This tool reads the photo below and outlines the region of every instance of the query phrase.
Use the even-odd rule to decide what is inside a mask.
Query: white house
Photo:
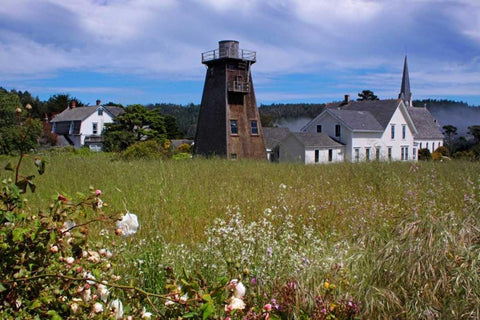
[[[344,102],[330,105],[319,115],[302,128],[302,132],[323,132],[345,146],[345,160],[349,161],[380,160],[417,160],[417,149],[414,145],[414,134],[417,132],[402,100],[349,101],[348,97]]]
[[[52,132],[65,139],[69,145],[79,148],[85,145],[94,150],[101,150],[103,139],[101,136],[105,124],[113,122],[115,117],[124,112],[122,107],[102,106],[100,100],[97,100],[96,106],[76,107],[75,103],[54,117],[51,122],[52,128]]]
[[[298,162],[306,164],[313,164],[335,162],[344,161],[344,147],[341,143],[336,142],[327,135],[322,133],[310,132],[292,132],[279,142],[279,162]]]

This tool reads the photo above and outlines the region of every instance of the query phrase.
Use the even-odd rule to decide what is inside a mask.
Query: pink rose
[[[102,193],[103,192],[99,189],[97,189],[94,191],[96,196],[100,196]]]

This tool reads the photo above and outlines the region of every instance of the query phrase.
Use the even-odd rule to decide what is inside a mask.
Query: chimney
[[[101,105],[101,100],[96,100],[96,105],[99,106]]]
[[[74,109],[76,106],[76,102],[77,101],[73,100],[71,102],[71,109]]]

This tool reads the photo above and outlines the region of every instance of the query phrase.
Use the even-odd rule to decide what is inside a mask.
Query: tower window
[[[252,120],[251,123],[251,134],[254,135],[258,135],[258,122],[256,120]]]
[[[238,134],[238,125],[237,120],[230,120],[231,135],[232,134]]]

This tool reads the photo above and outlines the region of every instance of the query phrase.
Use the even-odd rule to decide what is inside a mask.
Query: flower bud
[[[16,109],[16,113],[19,114],[22,112],[21,108],[17,107]]]
[[[97,189],[94,191],[96,196],[100,196],[102,193],[103,192],[99,189]]]
[[[272,309],[272,305],[268,303],[264,305],[264,307],[265,311],[270,312]]]
[[[50,247],[50,251],[53,253],[57,253],[59,249],[58,250],[58,246],[54,245]]]
[[[28,103],[25,107],[25,109],[30,110],[32,109],[32,106],[29,104]]]

